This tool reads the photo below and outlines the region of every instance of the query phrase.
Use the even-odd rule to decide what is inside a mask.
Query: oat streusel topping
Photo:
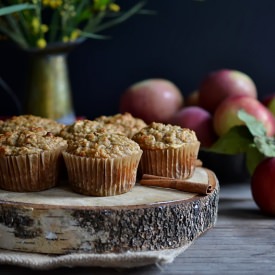
[[[101,116],[97,118],[95,118],[95,120],[103,123],[106,125],[115,125],[117,129],[117,131],[121,133],[126,135],[126,136],[131,138],[132,136],[147,125],[142,119],[137,118],[133,117],[130,113],[127,112],[123,114],[119,113],[115,115],[111,116]]]
[[[141,152],[141,150],[138,144],[124,135],[107,133],[108,134],[104,134],[92,133],[85,136],[85,138],[78,139],[77,141],[71,140],[68,141],[68,145],[67,152],[75,155],[83,157],[104,158],[114,158],[128,156]]]
[[[64,147],[65,149],[67,146],[67,142],[63,138],[54,136],[53,133],[45,131],[43,128],[32,128],[32,130],[25,130],[9,132],[5,132],[4,134],[0,134],[0,156],[17,155],[21,155],[37,153],[44,151],[51,150]]]
[[[187,128],[182,128],[179,126],[154,122],[142,129],[131,138],[138,143],[142,149],[158,149],[173,148],[177,148],[181,147],[185,143],[198,142],[197,137],[194,131]]]
[[[65,125],[61,124],[54,120],[33,115],[20,115],[18,116],[14,116],[6,120],[2,123],[0,125],[0,133],[3,133],[18,130],[25,129],[29,129],[33,127],[43,127],[46,131],[51,132],[55,134],[59,133],[60,131]]]
[[[101,123],[96,121],[85,119],[83,120],[79,120],[70,125],[65,126],[62,130],[61,130],[59,135],[65,139],[69,140],[70,139],[77,139],[83,137],[88,134],[95,132],[100,133],[106,133],[107,131],[106,127]]]

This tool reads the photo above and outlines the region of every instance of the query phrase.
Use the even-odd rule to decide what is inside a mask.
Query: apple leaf
[[[217,153],[227,154],[232,155],[241,153],[245,154],[246,161],[246,165],[250,175],[252,175],[256,167],[264,158],[269,157],[275,157],[275,137],[268,137],[264,126],[261,122],[243,110],[239,110],[238,115],[239,119],[243,121],[244,125],[232,127],[227,133],[219,138],[210,148],[206,149],[206,151]]]
[[[254,138],[254,142],[258,150],[267,157],[275,157],[275,140],[273,137],[261,136],[257,136]]]
[[[249,173],[251,176],[253,173],[253,172],[258,164],[265,158],[265,155],[261,153],[255,145],[252,145],[248,147],[246,151],[246,166]]]
[[[266,134],[266,130],[263,124],[254,117],[242,110],[243,109],[239,110],[237,116],[238,114],[239,119],[243,121],[248,128],[250,132],[253,136],[265,136]]]
[[[243,126],[236,126],[232,127],[229,131],[218,139],[210,148],[206,149],[207,151],[217,153],[231,154],[232,155],[246,152],[247,149],[249,145],[253,143],[253,137],[247,127],[242,125]]]

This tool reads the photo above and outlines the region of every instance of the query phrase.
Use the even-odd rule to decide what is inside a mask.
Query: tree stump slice
[[[168,249],[176,249],[187,245],[204,232],[215,225],[217,217],[219,193],[219,185],[216,176],[216,188],[209,195],[203,195],[162,188],[146,187],[136,184],[132,191],[121,195],[109,197],[89,197],[72,192],[69,186],[63,185],[42,192],[24,193],[11,192],[0,190],[0,248],[15,251],[61,255],[73,253],[95,253],[100,254],[151,251],[160,251]]]

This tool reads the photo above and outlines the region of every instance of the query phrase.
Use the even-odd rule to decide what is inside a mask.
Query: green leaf
[[[34,9],[35,7],[35,5],[26,3],[24,4],[18,4],[6,7],[4,7],[0,8],[0,16],[6,15],[21,11],[28,9]]]
[[[213,144],[210,148],[204,150],[211,152],[235,155],[234,154],[244,153],[246,158],[246,165],[250,175],[252,175],[256,167],[264,158],[269,157],[275,157],[275,137],[269,137],[266,135],[266,131],[263,124],[252,116],[247,113],[243,110],[239,110],[238,115],[239,119],[243,121],[246,125],[237,126],[233,127],[224,135],[219,138],[217,142]]]
[[[97,39],[110,39],[110,37],[108,36],[96,34],[89,32],[87,32],[81,31],[81,36],[83,37]]]
[[[0,32],[1,32],[6,35],[10,37],[10,39],[11,39],[15,42],[20,46],[23,48],[27,48],[28,45],[27,45],[25,40],[21,37],[21,35],[18,36],[17,34],[12,32],[7,28],[5,26],[1,26],[0,24]]]
[[[258,121],[254,116],[252,116],[243,110],[239,110],[237,116],[238,114],[239,119],[243,121],[246,125],[253,136],[265,136],[266,134],[266,130],[262,122]]]
[[[49,29],[49,34],[48,32],[49,38],[49,42],[51,43],[58,39],[57,34],[60,29],[60,23],[59,12],[60,11],[56,10],[52,13],[52,16]]]
[[[254,138],[254,142],[258,150],[267,157],[275,157],[275,141],[274,137],[260,136],[261,137],[256,137]]]
[[[224,135],[219,138],[210,148],[206,149],[206,151],[208,151],[217,153],[232,154],[230,155],[246,152],[247,149],[253,141],[253,137],[249,131],[247,127],[242,125],[243,126],[237,126],[233,127]]]
[[[82,21],[84,21],[94,18],[94,15],[90,12],[92,11],[87,10],[83,10],[83,11],[80,12],[80,11],[76,14],[75,18],[73,18],[74,23],[77,27]]]
[[[248,147],[246,151],[246,166],[250,175],[252,175],[254,171],[257,166],[265,157],[258,149],[255,145],[252,145]]]
[[[142,1],[133,6],[133,7],[126,12],[123,13],[118,17],[107,22],[103,23],[95,28],[95,32],[99,32],[107,29],[113,26],[120,24],[128,19],[135,14],[140,12],[141,10],[142,12],[142,7],[145,5],[146,1]]]

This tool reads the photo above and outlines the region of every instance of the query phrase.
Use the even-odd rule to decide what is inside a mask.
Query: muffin
[[[39,116],[31,115],[21,115],[17,116],[14,116],[0,123],[0,133],[2,133],[19,130],[26,129],[30,129],[33,127],[40,127],[44,129],[49,132],[54,133],[52,134],[57,135],[65,125],[61,124],[54,120],[47,118],[43,118]]]
[[[200,144],[194,131],[178,126],[154,122],[141,130],[132,137],[133,140],[138,143],[143,151],[139,167],[139,172],[141,175],[148,174],[166,177],[184,179],[188,178],[192,176],[195,168]]]
[[[76,140],[84,137],[88,134],[95,132],[104,134],[102,133],[112,132],[112,128],[107,129],[101,122],[85,119],[83,120],[79,120],[70,125],[67,125],[60,131],[59,136],[67,140]],[[113,131],[115,131],[115,127],[113,127]]]
[[[66,149],[67,145],[66,141],[60,137],[56,137],[52,133],[48,132],[42,128],[32,128],[32,130],[20,130],[12,132],[5,132],[4,134],[0,134],[0,188],[6,190],[20,192],[26,192],[39,191],[51,188],[56,185],[58,180],[60,159],[62,156],[61,152]]]
[[[103,123],[107,127],[115,126],[117,132],[125,135],[130,138],[136,133],[146,126],[148,125],[141,119],[133,117],[131,114],[126,112],[127,113],[121,114],[119,113],[115,115],[111,116],[102,116],[95,118],[95,120]]]
[[[91,133],[77,140],[69,140],[67,150],[63,152],[63,155],[68,172],[69,182],[75,192],[86,195],[97,196],[110,196],[122,194],[131,190],[135,184],[138,165],[142,154],[142,151],[137,143],[123,135],[107,133],[103,134],[95,133]]]

